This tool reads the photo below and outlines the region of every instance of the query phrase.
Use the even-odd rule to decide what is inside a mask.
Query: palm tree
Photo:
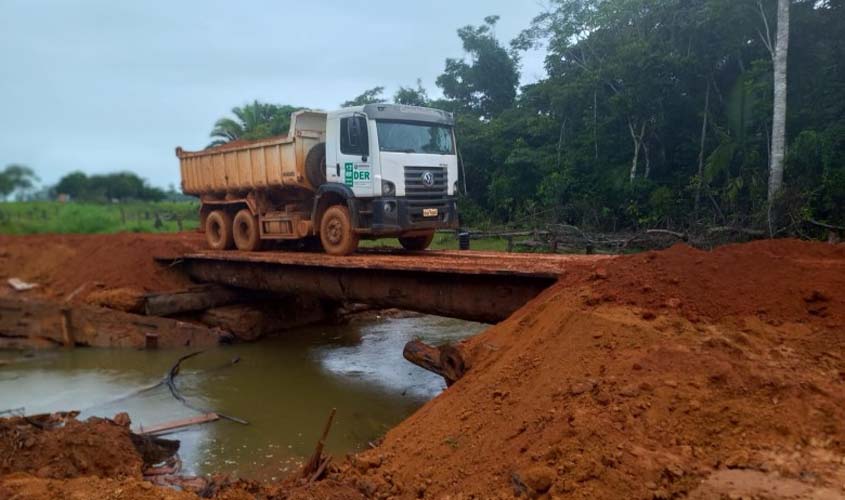
[[[236,118],[225,117],[216,121],[210,136],[214,139],[207,147],[213,147],[241,139],[252,140],[265,138],[286,133],[290,124],[290,113],[302,108],[288,105],[279,105],[263,103],[256,100],[241,107],[231,109]]]

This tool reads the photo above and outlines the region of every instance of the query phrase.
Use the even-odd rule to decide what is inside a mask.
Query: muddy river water
[[[310,327],[256,343],[214,348],[185,361],[175,383],[193,406],[211,408],[249,421],[249,426],[223,420],[193,427],[167,436],[181,441],[180,455],[185,474],[202,474],[218,471],[234,473],[240,477],[271,478],[285,475],[311,453],[332,407],[338,411],[326,446],[335,455],[361,450],[446,387],[441,378],[410,364],[401,357],[404,343],[417,337],[434,345],[457,340],[481,331],[484,325],[431,316],[395,317],[374,318],[345,325]],[[0,360],[15,358],[14,362],[0,366],[0,410],[23,407],[27,414],[74,409],[82,410],[81,418],[92,416],[110,416],[126,410],[133,419],[133,429],[198,415],[174,399],[165,385],[134,395],[138,389],[161,380],[178,357],[193,351],[169,350],[156,351],[96,349],[37,352],[32,358],[0,352]]]

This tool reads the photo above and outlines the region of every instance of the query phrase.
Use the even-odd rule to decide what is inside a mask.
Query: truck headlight
[[[384,180],[382,180],[382,195],[389,196],[394,195],[395,193],[395,186],[392,182]]]

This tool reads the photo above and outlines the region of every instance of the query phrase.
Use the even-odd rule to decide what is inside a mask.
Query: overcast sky
[[[318,1],[243,1],[0,0],[0,167],[15,162],[31,166],[47,185],[54,183],[64,174],[77,169],[90,173],[130,170],[162,187],[180,182],[174,148],[178,145],[190,150],[204,148],[214,121],[228,113],[231,108],[254,100],[330,109],[370,88],[382,84],[390,97],[399,85],[414,85],[418,77],[433,97],[441,94],[433,82],[443,70],[445,58],[464,55],[455,30],[467,24],[480,24],[486,15],[501,15],[495,35],[506,44],[541,10],[536,0]],[[536,80],[544,75],[542,55],[533,52],[522,59],[522,84]]]

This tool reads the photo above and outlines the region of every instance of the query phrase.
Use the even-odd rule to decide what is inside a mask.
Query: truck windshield
[[[393,152],[416,153],[449,155],[454,154],[454,145],[451,127],[442,125],[394,121],[378,120],[377,125],[378,139],[380,150],[386,152]]]

